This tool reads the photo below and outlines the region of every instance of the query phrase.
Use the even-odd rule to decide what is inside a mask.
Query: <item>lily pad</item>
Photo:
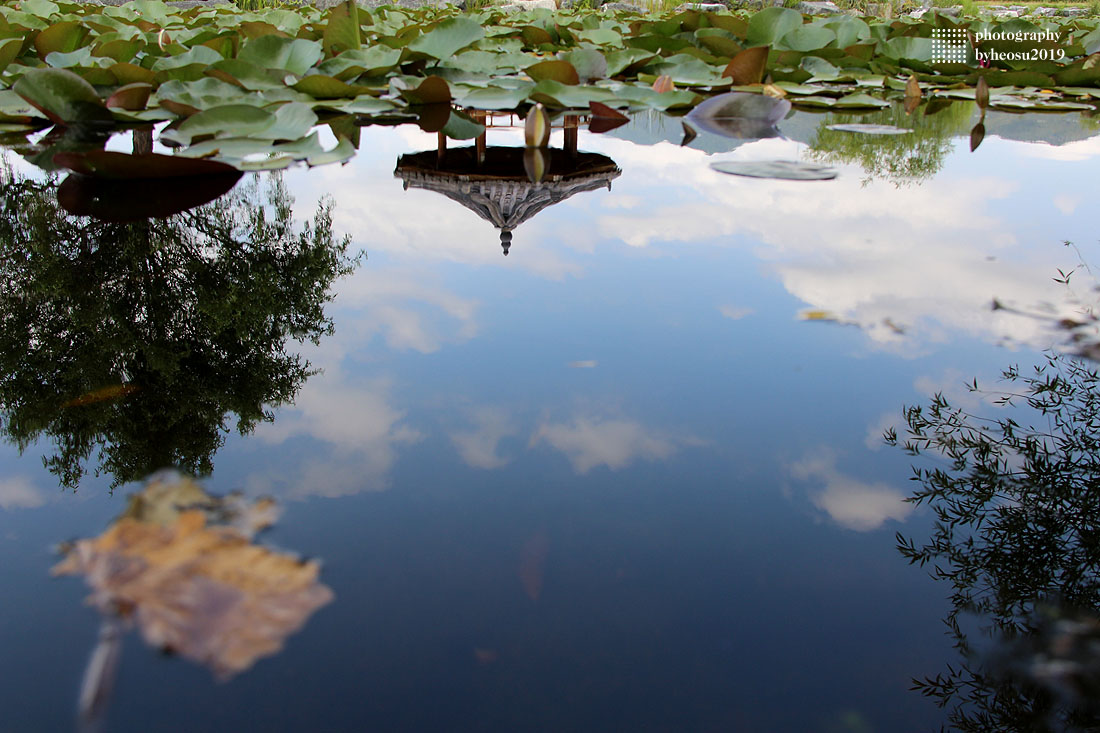
[[[836,124],[828,125],[826,129],[844,132],[848,132],[871,135],[899,135],[911,133],[912,130],[889,125],[849,123],[850,124]]]
[[[92,86],[74,73],[64,69],[41,68],[28,70],[14,85],[13,90],[56,124],[64,125],[81,122],[112,122],[113,118]]]
[[[836,169],[827,166],[797,161],[775,160],[771,161],[723,161],[711,163],[710,167],[717,171],[728,174],[746,177],[782,180],[828,180],[835,179],[837,175]]]
[[[779,133],[774,125],[790,111],[791,105],[789,101],[761,94],[742,92],[729,92],[706,100],[691,111],[687,118],[696,128],[722,136],[748,139],[774,137]]]

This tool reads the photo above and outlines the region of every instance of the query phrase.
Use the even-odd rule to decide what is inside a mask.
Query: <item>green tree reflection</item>
[[[21,178],[8,167],[0,172],[0,407],[3,434],[23,450],[44,436],[53,442],[53,454],[42,460],[64,487],[76,487],[96,452],[99,472],[112,473],[114,485],[142,478],[155,469],[171,465],[196,475],[210,472],[214,453],[234,426],[243,435],[271,416],[269,407],[292,399],[311,372],[308,362],[288,350],[289,340],[316,340],[333,329],[323,310],[333,281],[355,266],[347,254],[348,241],[334,236],[329,203],[320,204],[312,221],[297,229],[292,217],[292,201],[279,179],[245,181],[216,202],[165,219],[116,224],[67,215],[58,205],[53,182]]]
[[[940,170],[952,148],[952,137],[969,132],[974,104],[969,102],[955,102],[932,114],[924,114],[922,109],[909,116],[900,104],[869,114],[826,114],[810,143],[809,158],[822,163],[854,163],[860,165],[866,174],[864,185],[876,179],[893,182],[897,186],[918,184],[932,177]],[[912,130],[907,134],[889,135],[869,135],[827,129],[832,125],[852,123],[886,125]]]
[[[930,468],[914,467],[914,479],[920,485],[908,501],[929,506],[936,517],[932,537],[923,543],[898,535],[898,550],[911,562],[930,569],[931,576],[950,585],[952,607],[944,621],[963,660],[934,677],[914,681],[916,688],[948,709],[951,725],[962,731],[1035,731],[1096,730],[1100,723],[1100,620],[1100,406],[1099,377],[1093,365],[1058,354],[1032,370],[1008,369],[1003,375],[1008,391],[983,393],[1009,408],[993,419],[953,406],[940,394],[926,406],[906,407],[904,447],[913,455],[928,453],[945,460]],[[888,431],[886,440],[897,445],[899,437]]]

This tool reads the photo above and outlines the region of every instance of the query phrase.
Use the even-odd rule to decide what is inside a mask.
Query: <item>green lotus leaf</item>
[[[413,104],[442,104],[449,103],[452,98],[449,86],[446,81],[435,75],[425,78],[415,87],[410,87],[404,84],[402,80],[396,78],[395,82],[402,82],[399,91],[400,96]]]
[[[292,86],[293,89],[318,99],[353,98],[365,93],[368,89],[362,86],[350,85],[335,78],[319,74],[312,74],[303,77]]]
[[[285,88],[284,78],[287,72],[262,68],[248,62],[237,59],[225,59],[209,66],[205,71],[206,75],[251,91],[265,91]]]
[[[526,68],[526,74],[536,81],[550,80],[567,85],[576,85],[580,83],[580,76],[577,70],[570,62],[560,59],[553,59],[540,62]]]
[[[55,68],[89,67],[96,66],[102,68],[111,64],[111,60],[103,58],[93,58],[91,47],[84,47],[71,52],[52,52],[46,56],[45,61],[48,66]]]
[[[595,29],[578,31],[575,35],[577,40],[587,42],[601,47],[616,48],[623,48],[623,37],[621,33],[615,30],[604,28],[599,28]]]
[[[836,34],[836,44],[838,48],[844,49],[870,37],[870,30],[868,24],[861,19],[851,16],[843,15],[834,20],[830,20],[823,25]]]
[[[325,61],[317,67],[317,71],[321,73],[344,81],[362,75],[375,76],[386,73],[394,69],[400,61],[402,56],[402,51],[382,45],[373,45],[368,47],[346,51]]]
[[[931,38],[909,36],[891,39],[880,45],[880,51],[885,57],[899,60],[903,59],[924,62],[930,61],[932,57],[933,42]]]
[[[178,155],[190,158],[203,158],[215,156],[224,159],[242,159],[248,156],[271,152],[273,148],[271,141],[253,138],[237,138],[217,138],[203,141],[189,146],[180,151]]]
[[[746,41],[749,46],[764,45],[772,45],[788,33],[803,25],[803,17],[801,13],[791,9],[779,7],[770,7],[755,13],[749,20],[746,35]]]
[[[339,162],[341,163],[345,162],[355,155],[356,149],[347,138],[341,137],[334,149],[307,157],[307,164],[311,167]]]
[[[249,41],[241,48],[238,58],[263,68],[283,69],[302,76],[323,58],[324,53],[320,43],[304,39],[283,38],[275,35],[265,35]]]
[[[604,54],[608,68],[607,73],[608,77],[613,77],[636,70],[658,57],[652,53],[640,48],[627,48],[621,50],[611,51]]]
[[[101,37],[100,42],[92,50],[93,55],[106,57],[118,62],[130,62],[138,52],[146,45],[142,41],[133,40],[117,39],[103,42]]]
[[[427,55],[436,59],[446,59],[484,37],[485,32],[481,24],[471,18],[460,16],[442,22],[429,32],[417,38],[408,46],[409,50]]]
[[[152,89],[151,84],[141,83],[136,83],[122,86],[115,90],[106,101],[106,107],[111,108],[116,108],[131,111],[139,111],[146,108]]]
[[[353,115],[380,115],[392,112],[398,108],[396,103],[387,99],[380,99],[363,95],[353,99],[337,100],[326,102],[322,105],[324,109],[347,113]]]
[[[840,98],[835,101],[834,107],[847,109],[878,108],[890,107],[889,103],[883,100],[864,93],[855,93]]]
[[[460,140],[472,139],[477,137],[485,132],[485,126],[479,122],[475,121],[466,114],[456,110],[452,110],[449,118],[441,131],[449,138]]]
[[[722,69],[706,63],[696,57],[685,54],[678,54],[667,58],[663,63],[648,66],[646,71],[655,76],[667,75],[677,84],[692,86],[726,86],[730,85],[730,79],[720,76]]]
[[[611,90],[599,87],[566,85],[550,79],[544,79],[536,84],[529,95],[529,99],[550,106],[558,108],[588,108],[590,102],[594,101],[606,103],[614,99],[614,94]]]
[[[297,160],[293,155],[272,153],[267,156],[255,159],[240,161],[235,163],[235,167],[243,171],[270,171],[286,169]]]
[[[80,23],[73,21],[62,21],[51,25],[39,32],[34,41],[35,48],[40,58],[45,59],[51,52],[68,53],[81,47],[89,34],[89,30]]]
[[[346,51],[360,49],[360,34],[358,12],[358,7],[355,0],[345,0],[345,2],[333,6],[328,10],[322,41],[322,48],[325,56],[330,58]]]
[[[738,176],[782,180],[831,180],[836,178],[837,173],[836,169],[824,165],[792,161],[777,160],[771,161],[742,161],[722,161],[711,163],[710,167],[719,172]]]
[[[456,95],[456,102],[464,107],[486,110],[511,110],[516,108],[524,102],[535,86],[532,82],[525,85],[513,88],[490,87],[470,89],[466,88]]]
[[[209,108],[193,115],[182,122],[176,130],[163,132],[161,137],[187,144],[196,137],[211,135],[225,137],[240,137],[263,133],[274,126],[277,118],[272,112],[254,106],[243,104],[233,104]]]
[[[837,40],[836,34],[831,30],[822,26],[802,25],[784,35],[779,42],[779,46],[793,50],[805,52],[814,51],[825,47]]]
[[[588,83],[594,80],[606,78],[608,74],[608,65],[605,57],[600,51],[594,48],[585,47],[576,49],[562,55],[562,59],[570,63],[583,83]]]
[[[317,123],[318,119],[311,106],[303,103],[286,103],[274,109],[275,123],[255,134],[260,135],[266,139],[292,141],[306,136]]]
[[[173,56],[161,57],[152,65],[151,70],[155,72],[182,68],[198,64],[205,66],[223,61],[223,57],[216,51],[208,47],[199,45],[183,53]]]
[[[694,106],[700,97],[692,91],[680,90],[660,93],[647,86],[623,85],[614,89],[615,98],[661,111],[686,108]]]
[[[15,92],[55,123],[65,125],[80,122],[112,122],[113,118],[92,86],[76,74],[64,69],[42,68],[27,70],[13,86]]]
[[[155,81],[155,74],[151,71],[142,67],[129,63],[115,63],[107,68],[115,77],[118,83],[123,85],[137,82],[152,83]]]
[[[890,125],[876,124],[846,123],[844,124],[834,124],[826,125],[827,129],[836,131],[870,135],[895,135],[910,134],[913,130]]]
[[[717,28],[699,28],[694,34],[697,42],[708,51],[722,57],[731,58],[743,50],[741,43],[730,32]]]

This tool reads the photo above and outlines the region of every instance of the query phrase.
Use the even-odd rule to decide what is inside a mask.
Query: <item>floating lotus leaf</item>
[[[791,110],[790,101],[765,95],[741,92],[731,92],[708,99],[694,108],[688,116],[688,120],[697,128],[713,134],[729,137],[750,139],[772,137],[778,134],[775,124]]]
[[[419,52],[436,59],[445,59],[450,57],[460,50],[472,44],[485,36],[485,31],[481,24],[471,18],[460,16],[444,21],[427,33],[419,37],[408,46],[410,51]]]
[[[802,26],[803,22],[803,15],[795,10],[779,7],[770,7],[753,14],[748,23],[746,38],[749,45],[771,45],[793,30]]]
[[[711,168],[722,173],[746,177],[785,180],[830,180],[837,177],[837,170],[827,166],[796,161],[775,160],[777,161],[723,161],[711,163]]]
[[[63,125],[81,122],[112,122],[113,118],[91,85],[69,70],[43,68],[28,70],[15,84],[13,90],[54,123]]]
[[[165,218],[197,207],[219,198],[234,187],[242,173],[226,165],[231,172],[149,179],[110,179],[79,175],[69,175],[58,187],[57,198],[63,209],[76,216],[87,216],[109,222],[129,222],[155,218]],[[192,161],[214,164],[214,161]]]
[[[827,129],[839,131],[871,135],[898,135],[911,133],[912,130],[889,125],[872,124],[848,123],[846,124],[832,124],[827,126]]]

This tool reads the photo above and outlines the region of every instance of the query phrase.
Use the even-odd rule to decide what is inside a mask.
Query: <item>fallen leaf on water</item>
[[[126,513],[98,537],[73,542],[64,559],[53,568],[54,575],[83,574],[93,591],[88,601],[105,615],[135,623],[148,643],[209,667],[219,679],[227,679],[251,667],[258,659],[278,653],[286,637],[302,627],[314,611],[333,600],[332,591],[318,581],[319,564],[253,544],[252,533],[274,521],[274,502],[267,500],[250,503],[239,497],[216,498],[207,494],[189,478],[172,481],[157,479],[131,501]]]
[[[80,396],[70,400],[62,404],[63,408],[77,407],[84,406],[101,402],[119,399],[140,390],[138,386],[131,384],[121,384],[117,385],[112,385],[88,392]]]
[[[519,571],[519,578],[527,595],[533,601],[537,601],[540,597],[543,585],[544,564],[549,548],[549,538],[544,530],[539,530],[528,539],[522,547]]]

